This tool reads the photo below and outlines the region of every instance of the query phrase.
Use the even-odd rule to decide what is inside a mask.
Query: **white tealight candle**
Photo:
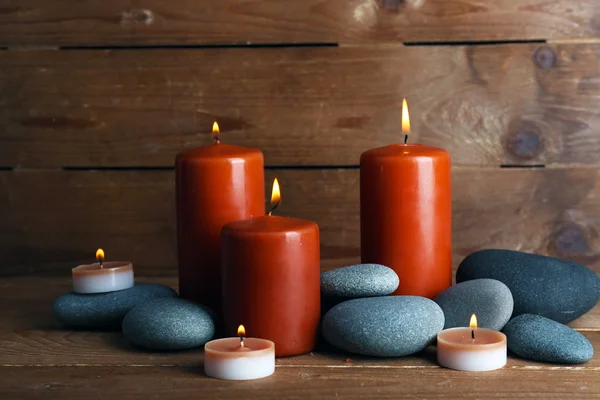
[[[134,274],[132,262],[122,262],[118,261],[108,262],[104,262],[104,253],[102,249],[98,249],[96,256],[98,262],[93,264],[81,265],[72,269],[73,289],[76,293],[87,294],[111,292],[131,288],[134,284]]]
[[[477,322],[475,314],[472,314],[470,328],[455,328],[444,330],[437,335],[437,355],[439,364],[445,367],[457,370],[468,371],[488,371],[501,368],[506,364],[507,356],[507,345],[506,336],[502,333],[491,329],[477,328]]]
[[[204,365],[205,372],[208,376],[219,379],[230,380],[248,380],[261,378],[269,376],[275,371],[275,344],[271,341],[263,339],[253,338],[244,338],[245,332],[244,327],[240,326],[238,329],[239,338],[227,338],[214,340],[205,344]]]

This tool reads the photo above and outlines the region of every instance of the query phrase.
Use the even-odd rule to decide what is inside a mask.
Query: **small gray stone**
[[[500,281],[492,279],[477,279],[457,284],[438,295],[434,300],[443,310],[445,318],[445,324],[444,329],[469,326],[471,314],[476,314],[479,327],[501,330],[509,320],[513,312],[513,298],[509,288]]]
[[[122,328],[124,336],[133,343],[144,348],[160,350],[180,350],[200,347],[213,338],[215,334],[215,323],[211,315],[211,311],[199,304],[188,300],[167,298],[154,300],[137,306],[128,313],[122,323]]]
[[[95,294],[88,294],[68,293],[56,299],[53,305],[53,312],[56,319],[61,323],[72,327],[85,328],[119,329],[124,317],[132,308],[149,300],[168,297],[176,298],[177,294],[174,290],[166,286],[157,284],[135,284],[132,288],[111,292]]]
[[[435,339],[436,335],[444,328],[444,316],[440,307],[430,299],[414,296],[389,296],[357,299],[350,300],[339,304],[331,309],[324,317],[322,329],[325,339],[333,345],[343,350],[363,355],[385,357],[394,357],[412,354],[422,350]]]
[[[515,251],[495,249],[488,249],[475,252],[466,257],[459,266],[456,275],[457,283],[482,278],[496,279],[507,285],[513,295],[514,303],[513,317],[522,314],[534,314],[541,315],[562,323],[567,323],[579,317],[594,307],[600,298],[600,279],[595,272],[584,266],[567,260]]]
[[[521,314],[510,321],[503,330],[507,337],[508,349],[523,358],[537,361],[557,363],[582,363],[591,359],[594,352],[593,347],[586,337],[574,330],[564,325],[542,316],[530,314]]]
[[[321,291],[323,295],[348,298],[357,298],[364,297],[385,296],[391,294],[398,288],[399,283],[399,279],[394,270],[385,266],[377,264],[361,264],[341,268],[326,272],[321,274]]]

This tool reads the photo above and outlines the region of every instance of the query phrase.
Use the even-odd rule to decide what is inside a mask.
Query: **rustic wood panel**
[[[201,367],[129,367],[48,367],[2,368],[0,378],[0,396],[9,399],[16,398],[25,400],[55,398],[67,400],[121,398],[134,399],[187,399],[191,398],[233,400],[243,398],[280,400],[285,399],[321,399],[325,400],[352,399],[380,399],[450,398],[473,399],[489,398],[502,399],[591,399],[600,397],[600,382],[597,378],[598,371],[594,369],[569,370],[562,368],[544,371],[504,369],[483,374],[446,370],[397,369],[381,368],[374,369],[317,367],[313,368],[279,368],[273,376],[261,380],[237,382],[209,379],[204,376]]]
[[[199,349],[182,352],[149,352],[133,346],[118,332],[104,332],[69,329],[61,326],[51,316],[50,305],[55,298],[71,290],[71,279],[66,269],[62,277],[24,277],[0,278],[0,331],[0,366],[123,366],[127,365],[144,366],[179,366],[192,367],[203,363],[203,351]],[[339,351],[321,343],[313,353],[296,357],[285,357],[277,360],[277,366],[282,368],[297,367],[374,368],[386,367],[400,369],[425,368],[438,368],[435,358],[435,348],[431,347],[420,353],[409,357],[384,359],[354,355]],[[547,370],[556,366],[520,359],[511,355],[509,365],[513,369],[532,369]],[[137,275],[137,282],[160,283],[176,288],[177,282],[176,277],[149,278]],[[595,348],[600,348],[600,324],[595,331],[582,330],[583,334],[589,339]],[[600,357],[596,356],[583,366],[588,369],[594,368],[600,371]],[[590,313],[599,321],[600,306]],[[578,321],[574,321],[571,325],[578,328]]]
[[[402,97],[409,99],[414,133],[409,141],[444,147],[452,153],[454,165],[600,164],[600,120],[598,108],[600,44],[576,44],[544,45],[529,44],[523,45],[435,47],[374,46],[337,48],[129,50],[115,51],[0,51],[0,166],[43,167],[70,166],[171,166],[177,151],[209,143],[212,120],[220,121],[223,141],[263,148],[268,165],[357,165],[361,153],[366,149],[399,141],[400,110]]]
[[[172,274],[175,263],[174,172],[170,171],[15,171],[0,171],[0,273],[4,275],[25,274],[33,270],[27,267],[44,263],[68,263],[92,259],[96,247],[104,247],[108,259],[132,259],[140,270],[147,273]],[[583,167],[566,169],[538,169],[454,168],[453,173],[453,198],[454,262],[455,266],[469,253],[482,248],[506,248],[570,258],[600,270],[600,242],[597,228],[600,224],[600,169]],[[266,181],[270,183],[275,176],[279,177],[282,188],[283,203],[278,212],[282,215],[291,215],[316,221],[320,226],[322,234],[322,255],[330,267],[341,266],[335,262],[354,261],[359,257],[359,169],[304,170],[276,169],[266,171]]]
[[[91,0],[51,2],[40,0],[5,1],[0,10],[0,45],[100,45],[266,43],[330,42],[359,43],[442,41],[507,40],[595,37],[600,36],[600,11],[596,0],[578,0],[575,6],[571,0],[465,0],[350,0],[286,0],[222,0],[218,2],[186,0],[169,1],[149,0],[143,3],[126,3],[116,0],[110,0],[99,3]]]

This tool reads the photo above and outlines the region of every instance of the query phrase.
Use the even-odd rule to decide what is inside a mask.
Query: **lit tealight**
[[[245,327],[241,324],[238,328],[238,338],[227,338],[214,340],[205,344],[204,365],[205,374],[214,378],[226,380],[249,380],[263,378],[272,375],[275,369],[275,346],[273,342],[268,340],[255,338],[245,338]]]
[[[72,269],[73,289],[75,292],[85,294],[111,292],[131,288],[134,284],[134,274],[132,262],[124,262],[118,261],[104,262],[105,255],[103,249],[98,249],[96,253],[97,263],[81,265]]]
[[[445,329],[437,335],[437,356],[439,364],[445,367],[457,370],[468,371],[488,371],[501,368],[506,364],[507,358],[507,344],[506,337],[503,333],[490,329],[478,328],[476,315],[474,313],[471,317],[469,327]]]

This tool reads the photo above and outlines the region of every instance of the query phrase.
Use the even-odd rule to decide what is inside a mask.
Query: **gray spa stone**
[[[166,286],[157,284],[136,284],[131,288],[113,292],[94,294],[88,294],[68,293],[56,299],[53,305],[53,312],[56,319],[61,323],[68,326],[80,328],[92,328],[119,329],[124,316],[135,306],[154,299],[163,298],[176,298],[177,294],[174,290]]]
[[[352,298],[380,296],[388,295],[394,292],[398,287],[399,283],[399,279],[394,270],[385,266],[377,264],[359,264],[341,268],[326,272],[321,274],[321,291],[323,295],[335,297]]]
[[[336,347],[346,351],[369,356],[388,357],[396,357],[412,354],[422,350],[435,339],[436,335],[444,328],[444,316],[440,307],[434,302],[426,298],[414,296],[389,296],[355,299],[346,301],[335,306],[325,315],[322,325],[323,335],[327,341]]]
[[[159,350],[180,350],[200,347],[213,338],[215,334],[215,322],[212,316],[212,312],[200,304],[185,299],[170,299],[166,298],[150,301],[136,307],[129,312],[124,319],[122,325],[123,334],[128,340],[137,345],[145,348]]]
[[[479,327],[501,330],[509,320],[513,312],[513,297],[508,287],[500,281],[492,279],[477,279],[460,283],[444,291],[434,299],[444,312],[445,320],[444,329],[469,326],[470,318],[473,313],[477,316]]]
[[[457,283],[483,278],[496,279],[507,285],[513,295],[514,303],[513,316],[529,313],[541,315],[562,323],[567,323],[579,317],[594,307],[600,298],[600,280],[595,272],[584,266],[573,262],[556,258],[508,250],[490,250],[478,251],[469,255],[462,261],[457,270],[456,279]]]
[[[592,358],[594,350],[587,338],[578,332],[564,325],[552,320],[538,315],[528,314],[523,314],[511,320],[504,329],[507,339],[508,349],[523,358],[537,361],[557,363],[584,363]]]

